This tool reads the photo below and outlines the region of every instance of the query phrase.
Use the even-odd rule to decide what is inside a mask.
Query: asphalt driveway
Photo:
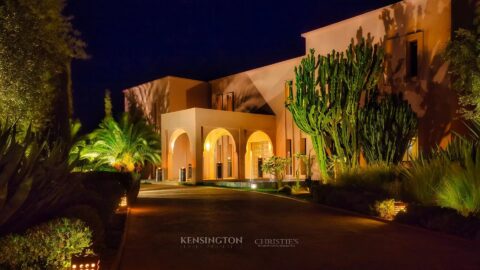
[[[453,269],[480,269],[480,245],[476,242],[374,220],[357,216],[323,207],[319,205],[257,193],[216,188],[150,185],[141,192],[138,204],[130,210],[126,240],[120,265],[121,269],[288,269]]]

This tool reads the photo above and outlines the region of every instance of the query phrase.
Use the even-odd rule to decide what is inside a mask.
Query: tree
[[[138,120],[134,122],[128,114],[124,114],[118,123],[111,117],[106,117],[97,129],[87,136],[87,140],[79,150],[79,156],[80,160],[85,160],[92,164],[94,170],[105,168],[110,168],[124,172],[139,172],[147,161],[157,165],[161,161],[160,156],[160,143],[158,134],[154,131],[152,126],[148,125],[145,120]]]
[[[327,169],[328,155],[343,166],[354,167],[358,166],[360,151],[358,135],[358,118],[360,103],[362,96],[367,100],[377,89],[377,84],[383,69],[384,51],[378,44],[373,45],[371,36],[366,39],[362,37],[356,44],[353,40],[347,50],[341,53],[333,51],[325,56],[314,57],[314,49],[302,61],[300,66],[295,68],[296,82],[296,95],[293,95],[292,82],[288,82],[289,91],[286,105],[298,127],[304,132],[310,135],[316,155],[321,175],[324,181],[329,178]]]
[[[475,16],[473,24],[473,29],[465,29],[461,28],[455,31],[455,35],[447,47],[445,54],[446,59],[450,62],[450,72],[453,77],[453,88],[459,95],[459,102],[462,107],[459,111],[465,119],[476,120],[480,120],[480,33],[480,2],[475,0]]]
[[[24,129],[31,124],[33,131],[42,131],[48,128],[53,128],[63,136],[67,138],[69,134],[69,119],[73,112],[73,103],[71,89],[70,63],[72,59],[86,57],[84,49],[85,45],[79,38],[79,34],[74,30],[69,18],[62,15],[65,5],[64,0],[45,0],[41,1],[27,0],[4,0],[0,4],[0,118],[12,118]]]
[[[105,117],[96,130],[76,142],[71,149],[69,158],[71,161],[79,159],[84,168],[96,170],[114,170],[124,172],[140,172],[146,162],[157,164],[161,162],[161,147],[160,136],[155,132],[154,127],[147,122],[135,108],[136,104],[131,104],[132,108],[129,112],[123,114],[119,121],[115,120],[112,115],[112,107],[110,99],[110,93],[107,89],[105,96]]]

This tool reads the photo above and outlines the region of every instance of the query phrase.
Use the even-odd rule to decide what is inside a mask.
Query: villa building
[[[296,153],[309,154],[312,148],[310,139],[297,128],[285,106],[285,81],[294,80],[294,67],[300,64],[303,56],[206,82],[170,76],[124,90],[125,96],[133,96],[149,119],[157,128],[162,141],[162,167],[164,179],[178,180],[180,176],[179,170],[185,167],[185,177],[192,182],[220,179],[259,179],[267,177],[259,168],[264,159],[273,155],[291,157]],[[381,87],[386,92],[402,92],[404,97],[411,105],[419,120],[418,135],[409,150],[413,156],[418,150],[426,150],[438,145],[444,146],[450,141],[451,131],[461,129],[461,124],[455,120],[458,104],[456,95],[451,88],[447,62],[442,58],[442,54],[452,36],[455,29],[466,26],[472,17],[466,13],[468,0],[406,0],[343,21],[302,34],[305,41],[305,54],[313,48],[317,54],[327,54],[333,50],[344,51],[353,39],[370,36],[377,42],[382,42],[386,52],[386,68]],[[298,173],[304,177],[306,167],[293,159],[287,170],[287,179]]]

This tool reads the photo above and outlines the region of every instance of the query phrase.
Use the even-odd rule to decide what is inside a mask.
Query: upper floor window
[[[234,111],[234,93],[232,92],[225,94],[226,98],[226,106],[225,110],[228,111]]]
[[[412,41],[408,41],[407,46],[407,75],[409,79],[416,78],[418,75],[418,41],[416,40],[410,40]]]
[[[234,92],[228,92],[230,93],[221,94],[217,94],[215,97],[215,101],[214,108],[218,110],[234,111],[235,108],[234,107],[235,102],[234,99]]]
[[[223,95],[221,94],[217,94],[215,100],[215,109],[218,110],[223,110]]]

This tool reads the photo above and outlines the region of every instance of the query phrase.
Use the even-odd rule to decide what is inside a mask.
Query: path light
[[[98,255],[73,255],[71,261],[71,268],[69,269],[76,270],[99,270],[100,268],[100,260]]]
[[[395,217],[398,213],[402,212],[406,212],[407,210],[407,204],[401,201],[395,201],[394,206],[394,213]]]
[[[250,187],[252,188],[250,189],[256,189],[257,188],[257,184],[255,183],[251,183]]]
[[[116,211],[117,213],[121,213],[126,211],[128,209],[128,205],[127,196],[125,193],[121,198],[117,208]]]

